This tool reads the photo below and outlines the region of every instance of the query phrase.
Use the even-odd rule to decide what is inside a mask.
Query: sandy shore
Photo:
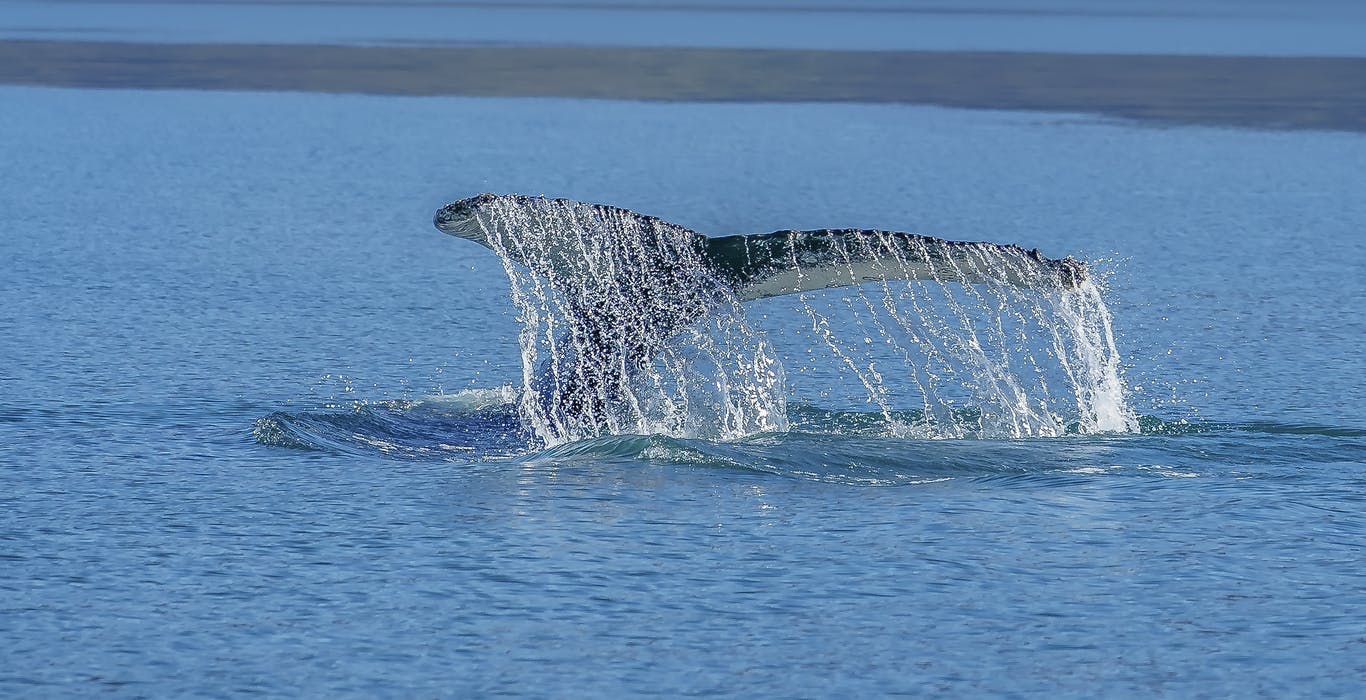
[[[106,88],[260,90],[401,95],[546,96],[677,101],[732,101],[912,103],[974,108],[1079,112],[1162,122],[1253,127],[1366,131],[1366,58],[1316,58],[1122,55],[980,52],[862,52],[787,50],[552,47],[371,47],[39,41],[0,41],[0,84]]]

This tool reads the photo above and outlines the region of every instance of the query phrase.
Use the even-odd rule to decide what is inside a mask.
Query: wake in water
[[[758,473],[795,479],[863,486],[896,486],[968,480],[1081,483],[1093,479],[1121,479],[1107,488],[1130,484],[1142,487],[1155,479],[1227,476],[1232,464],[1251,452],[1259,456],[1256,463],[1236,472],[1241,477],[1283,476],[1285,466],[1335,468],[1358,462],[1365,430],[1313,425],[1168,421],[1149,416],[1138,421],[1141,439],[1129,434],[1071,435],[1049,440],[944,440],[907,437],[907,426],[923,426],[927,419],[922,410],[872,411],[829,410],[797,402],[788,403],[789,431],[724,441],[661,435],[607,435],[545,448],[527,431],[518,410],[518,389],[506,387],[403,400],[359,403],[349,409],[274,413],[255,422],[254,438],[263,445],[408,462],[473,464],[513,460],[519,472],[628,467],[633,471],[652,465]],[[941,419],[954,422],[960,434],[973,434],[981,422],[981,412],[963,408]]]
[[[917,437],[1028,437],[1135,430],[1137,421],[1125,401],[1109,315],[1098,288],[1075,260],[1051,260],[1016,246],[957,242],[898,232],[862,230],[781,231],[769,234],[710,238],[668,222],[614,207],[538,197],[484,195],[450,204],[437,213],[436,226],[444,232],[481,243],[500,255],[523,326],[520,337],[524,375],[518,413],[539,444],[550,446],[606,435],[647,434],[726,440],[789,429],[785,370],[767,337],[750,324],[740,303],[793,294],[817,339],[843,371],[841,380],[854,382],[886,420]],[[837,304],[830,304],[830,289],[844,290]],[[912,409],[919,419],[900,421]]]

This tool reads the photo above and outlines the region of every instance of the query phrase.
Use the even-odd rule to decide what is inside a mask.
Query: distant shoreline
[[[911,103],[967,108],[1086,113],[1164,123],[1216,125],[1273,129],[1318,129],[1366,132],[1366,58],[1256,57],[978,52],[563,47],[385,47],[213,44],[150,44],[107,42],[0,40],[0,84],[93,88],[182,89],[467,96],[530,96],[670,101]]]

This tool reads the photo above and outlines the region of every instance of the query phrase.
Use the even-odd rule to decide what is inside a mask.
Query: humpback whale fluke
[[[631,230],[647,233],[647,244],[626,246],[636,262],[667,270],[671,263],[664,256],[691,250],[743,301],[840,286],[895,279],[923,279],[972,283],[999,282],[1028,288],[1075,287],[1086,278],[1085,266],[1074,258],[1052,259],[1018,246],[981,242],[962,242],[903,232],[858,229],[784,230],[770,233],[708,237],[664,220],[612,206],[534,196],[484,194],[450,203],[437,212],[433,222],[440,231],[504,250],[515,262],[560,279],[581,266],[574,259],[584,251],[585,237],[612,236],[621,227],[602,224],[631,223]],[[532,227],[553,229],[556,239],[532,252],[521,234]],[[611,243],[597,239],[592,245]]]
[[[599,435],[658,431],[692,433],[692,428],[673,429],[696,414],[719,415],[720,434],[737,435],[785,428],[783,373],[770,345],[744,323],[739,302],[835,287],[901,280],[924,280],[1045,292],[1078,287],[1087,270],[1073,258],[1049,259],[1036,250],[984,242],[957,242],[905,232],[852,229],[830,229],[709,237],[673,223],[613,206],[534,196],[484,194],[447,204],[436,213],[433,224],[445,233],[477,242],[499,254],[512,284],[512,297],[522,317],[523,383],[522,414],[549,444]],[[699,381],[687,367],[712,362],[708,377]],[[703,337],[721,327],[721,341]]]

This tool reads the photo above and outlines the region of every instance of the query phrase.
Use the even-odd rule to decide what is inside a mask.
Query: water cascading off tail
[[[523,324],[520,337],[524,377],[520,413],[538,437],[552,445],[608,434],[657,434],[724,439],[787,429],[782,369],[769,343],[748,324],[737,299],[704,261],[693,233],[662,221],[611,208],[559,200],[494,199],[482,207],[478,222],[487,245],[499,254],[511,284],[512,299]]]
[[[519,408],[525,423],[547,446],[608,434],[652,434],[725,439],[788,429],[784,370],[770,341],[748,324],[740,302],[794,293],[818,340],[892,425],[905,433],[929,437],[1018,437],[1133,430],[1136,421],[1125,403],[1108,313],[1098,290],[1073,260],[1054,261],[1013,246],[956,243],[894,232],[843,230],[709,238],[665,221],[613,207],[540,197],[483,195],[444,206],[434,222],[442,231],[481,243],[500,255],[522,323],[523,390]]]
[[[1137,418],[1127,404],[1110,317],[1099,287],[1089,278],[1070,284],[1019,284],[986,277],[990,274],[1030,274],[1031,263],[1013,250],[978,244],[957,257],[952,273],[926,279],[907,279],[896,255],[880,260],[882,279],[833,290],[798,295],[799,308],[809,323],[793,332],[804,340],[811,359],[788,369],[797,385],[805,374],[828,374],[831,363],[856,387],[857,398],[878,408],[892,433],[927,438],[987,437],[992,438],[1053,437],[1071,433],[1130,432],[1137,430]]]

